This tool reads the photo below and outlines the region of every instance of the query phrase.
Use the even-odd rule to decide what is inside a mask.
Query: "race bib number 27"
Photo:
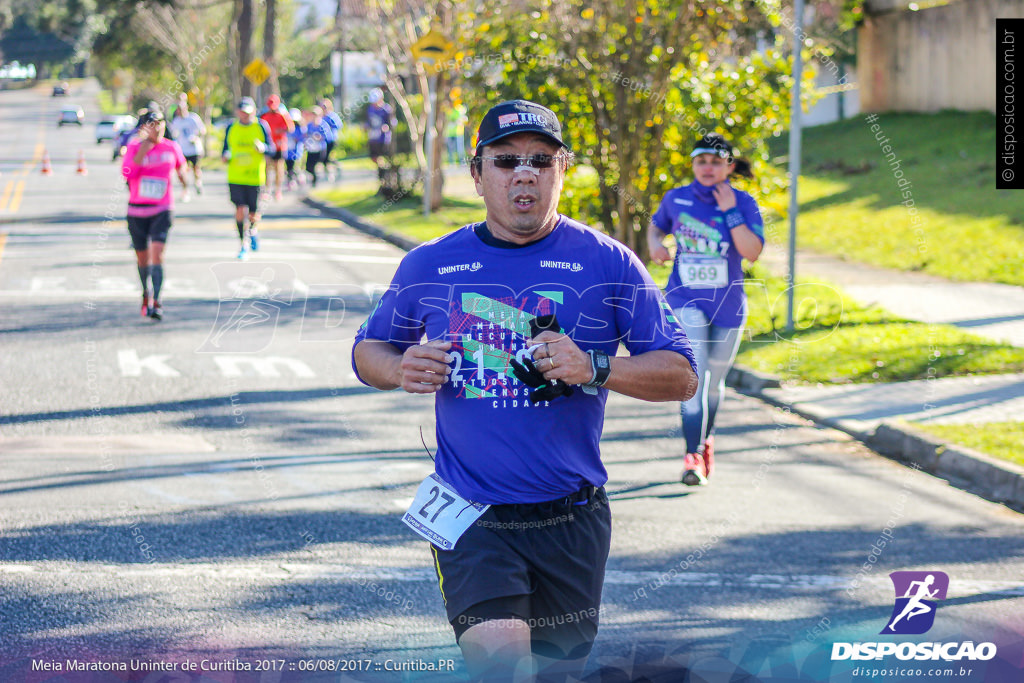
[[[410,507],[401,520],[418,534],[442,550],[451,550],[469,527],[487,510],[489,506],[465,500],[448,484],[435,474],[431,474],[422,482]]]

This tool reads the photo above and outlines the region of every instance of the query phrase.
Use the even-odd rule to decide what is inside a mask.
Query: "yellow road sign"
[[[255,58],[243,70],[243,74],[249,81],[258,86],[268,79],[271,74],[269,66],[260,58]]]
[[[417,61],[424,63],[428,71],[435,72],[443,68],[443,62],[451,57],[454,53],[454,43],[438,31],[431,29],[411,46],[412,57]]]

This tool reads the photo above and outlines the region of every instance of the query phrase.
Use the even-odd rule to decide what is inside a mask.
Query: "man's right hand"
[[[451,372],[451,368],[448,364],[451,360],[451,355],[446,352],[452,347],[450,342],[433,341],[408,348],[403,354],[398,369],[399,376],[397,384],[408,393],[424,394],[435,393],[446,383]]]

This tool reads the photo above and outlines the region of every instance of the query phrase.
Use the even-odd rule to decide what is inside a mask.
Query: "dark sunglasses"
[[[502,169],[513,169],[519,166],[528,166],[539,169],[550,168],[556,163],[557,156],[549,154],[535,154],[528,156],[520,156],[509,154],[500,154],[495,156],[480,156],[479,159],[487,159],[492,160],[495,167]]]

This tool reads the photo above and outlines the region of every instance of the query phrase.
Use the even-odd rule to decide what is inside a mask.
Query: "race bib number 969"
[[[721,288],[728,285],[728,265],[726,259],[714,256],[684,254],[679,258],[678,270],[683,285],[692,288]]]

